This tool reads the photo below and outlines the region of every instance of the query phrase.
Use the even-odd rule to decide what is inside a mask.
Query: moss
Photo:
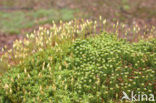
[[[141,90],[146,93],[152,93],[148,91],[150,90],[155,94],[154,86],[153,88],[155,77],[154,78],[156,65],[155,60],[156,54],[155,43],[156,40],[154,39],[150,41],[130,44],[124,40],[120,39],[113,35],[104,32],[100,35],[93,38],[93,37],[84,40],[78,39],[73,43],[67,42],[63,44],[67,46],[59,46],[54,48],[50,48],[36,53],[31,57],[26,58],[23,63],[17,66],[11,68],[6,74],[1,77],[1,81],[0,86],[4,88],[0,88],[0,95],[2,103],[6,101],[18,102],[18,103],[22,102],[26,103],[33,102],[41,103],[51,102],[58,103],[56,102],[81,103],[87,102],[92,103],[101,103],[101,101],[108,103],[111,100],[119,100],[121,97],[121,92],[124,91],[129,93],[129,91],[137,91]],[[63,49],[58,51],[58,48]]]

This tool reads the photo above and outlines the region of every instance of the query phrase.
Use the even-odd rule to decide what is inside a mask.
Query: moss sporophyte
[[[114,33],[107,32],[105,27],[100,30],[105,30],[100,32],[95,30],[97,30],[99,21],[72,20],[72,21],[65,23],[61,22],[59,26],[53,22],[53,26],[49,28],[40,27],[39,30],[27,35],[27,37],[22,41],[18,40],[14,42],[13,49],[9,50],[2,56],[1,61],[8,64],[8,70],[5,74],[0,77],[0,102],[3,103],[9,102],[14,103],[34,103],[32,102],[41,103],[59,103],[57,102],[64,103],[113,103],[120,102],[123,96],[123,90],[127,95],[123,98],[128,98],[128,100],[136,100],[142,102],[141,100],[146,100],[146,94],[147,96],[147,100],[153,100],[152,93],[155,97],[155,79],[156,57],[156,38],[149,38],[149,40],[143,40],[136,43],[131,43],[124,39],[119,38],[118,39],[119,35],[115,35],[116,30]],[[107,25],[107,21],[103,21],[100,17],[100,21],[104,22],[100,25],[104,25],[100,27],[104,27]],[[119,23],[113,28],[119,27]],[[133,96],[130,95],[133,90],[135,93],[133,92]]]

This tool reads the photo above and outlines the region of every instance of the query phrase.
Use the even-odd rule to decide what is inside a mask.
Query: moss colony
[[[83,38],[78,38],[71,42],[69,41],[63,42],[63,45],[55,44],[56,46],[39,51],[28,57],[24,59],[21,63],[17,65],[11,66],[8,72],[4,74],[1,78],[0,87],[0,102],[3,103],[115,103],[120,101],[123,95],[122,90],[129,94],[132,91],[139,92],[143,92],[147,94],[156,94],[155,80],[156,80],[155,74],[156,64],[156,38],[148,41],[141,41],[137,43],[130,43],[122,39],[118,39],[115,35],[105,32],[103,32],[98,35],[93,37]]]

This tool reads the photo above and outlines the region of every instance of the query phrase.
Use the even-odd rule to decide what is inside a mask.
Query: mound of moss
[[[0,99],[1,103],[40,103],[97,103],[110,102],[110,100],[115,102],[120,101],[123,95],[122,92],[123,91],[129,94],[132,91],[139,92],[143,92],[147,94],[156,94],[154,85],[156,78],[155,79],[156,59],[156,39],[149,41],[141,41],[137,43],[130,44],[124,40],[119,39],[115,36],[107,33],[103,33],[95,37],[91,37],[85,40],[77,39],[74,43],[67,46],[63,49],[56,47],[39,52],[28,58],[21,64],[10,69],[6,74],[1,77],[0,88]]]

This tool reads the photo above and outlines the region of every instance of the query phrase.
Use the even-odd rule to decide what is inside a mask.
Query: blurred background
[[[38,28],[38,26],[44,26],[48,27],[51,26],[52,21],[59,22],[60,20],[65,21],[73,20],[75,18],[80,19],[80,18],[95,19],[99,18],[100,14],[104,19],[105,17],[110,24],[112,24],[118,21],[122,23],[126,24],[127,27],[130,27],[135,24],[139,25],[140,27],[144,27],[145,25],[150,27],[152,25],[156,26],[156,0],[0,0],[0,48],[4,47],[4,45],[11,47],[14,40],[17,39],[22,39],[25,35],[25,34],[33,31],[33,30]]]

